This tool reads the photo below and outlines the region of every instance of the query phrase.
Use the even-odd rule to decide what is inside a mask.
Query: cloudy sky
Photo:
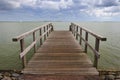
[[[0,0],[0,21],[34,21],[120,21],[120,0]]]

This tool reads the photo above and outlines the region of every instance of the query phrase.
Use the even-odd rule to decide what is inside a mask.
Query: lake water
[[[20,70],[22,68],[21,61],[19,58],[20,49],[19,44],[19,42],[12,42],[12,38],[18,35],[23,33],[24,32],[28,31],[45,23],[47,22],[0,22],[0,70],[11,70],[15,69]],[[79,24],[81,24],[80,25],[89,29],[94,32],[103,36],[107,37],[107,41],[103,42],[100,42],[100,52],[101,56],[99,60],[99,69],[115,69],[120,70],[120,22],[74,22]],[[69,28],[70,22],[53,22],[53,24],[55,28],[55,30],[68,30]],[[92,61],[92,59],[93,59],[91,54],[92,54],[90,50],[88,54]],[[29,53],[28,58],[29,59],[32,55],[31,53],[33,52],[32,49]],[[25,40],[27,41],[28,39],[27,45],[30,44],[29,39],[31,38],[29,38]],[[94,40],[92,40],[90,39],[92,45]]]

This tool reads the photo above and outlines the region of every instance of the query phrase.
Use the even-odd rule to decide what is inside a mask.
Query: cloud
[[[83,6],[85,6],[85,8],[80,8],[80,12],[84,12],[88,14],[89,15],[99,17],[103,16],[101,17],[107,17],[120,15],[120,1],[118,0],[90,0],[92,1],[88,0],[86,2],[84,1],[80,1],[80,5]]]
[[[1,0],[0,3],[0,10],[5,10],[18,9],[18,8],[26,6],[27,7],[33,8],[48,9],[60,10],[61,9],[66,9],[73,5],[73,1],[71,0],[59,0],[61,1],[55,0]]]
[[[119,5],[119,1],[117,0],[100,0],[96,1],[96,2],[95,6],[100,7],[105,7],[118,6]]]
[[[49,9],[50,10],[55,10],[60,11],[69,10],[75,12],[81,11],[80,12],[80,13],[82,12],[88,15],[93,16],[99,17],[104,16],[102,17],[107,16],[115,16],[120,15],[120,0],[0,0],[0,11],[3,10],[1,11],[6,10],[6,11],[8,10],[12,10],[21,8],[24,9],[26,7],[34,9],[39,9],[37,10],[41,9],[44,10],[44,11]]]
[[[41,1],[43,0],[29,0],[31,1],[27,0],[24,2],[23,0],[23,4],[26,6],[29,6],[35,8],[48,9],[56,9],[54,10],[66,9],[73,5],[73,1],[71,0],[62,0],[58,1],[48,0]],[[31,3],[31,4],[30,5],[30,3]]]
[[[13,9],[21,7],[20,6],[20,2],[17,0],[1,0],[0,3],[0,10],[9,10]]]

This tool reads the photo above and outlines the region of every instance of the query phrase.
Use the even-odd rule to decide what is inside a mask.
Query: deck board
[[[93,65],[91,61],[88,57],[87,55],[83,50],[70,31],[53,31],[49,36],[47,39],[43,44],[37,51],[32,58],[28,63],[27,65],[22,72],[26,74],[32,74],[49,75],[98,75],[98,71],[91,65]]]

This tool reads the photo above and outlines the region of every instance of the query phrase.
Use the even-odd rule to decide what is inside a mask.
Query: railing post
[[[52,23],[49,24],[49,29],[51,26],[51,28],[50,32],[54,31],[54,29]]]
[[[69,31],[73,32],[72,31],[72,23],[69,27]]]
[[[75,24],[74,26],[74,31],[73,29],[74,35],[75,37]]]
[[[85,40],[88,41],[88,32],[86,32],[85,35]],[[85,42],[85,51],[87,54],[87,44]]]
[[[51,24],[51,28],[52,26],[51,31],[55,31],[54,30],[52,23]]]
[[[46,33],[44,36],[44,42],[46,39]],[[46,30],[44,26],[44,34]]]
[[[100,40],[96,38],[95,46],[95,50],[99,52],[99,48]],[[94,55],[94,67],[96,67],[97,69],[98,65],[98,56]]]
[[[39,33],[40,31],[40,37],[42,34],[42,30],[41,29],[43,28],[40,28]],[[42,36],[40,39],[40,47],[42,44]]]
[[[71,31],[73,35],[73,24],[71,24]]]
[[[50,31],[48,31],[49,27],[47,24],[47,38],[49,34],[48,32]]]
[[[25,47],[24,40],[24,38],[20,40],[20,44],[21,52],[23,52]],[[22,59],[22,64],[23,68],[26,66],[27,62],[26,60],[26,56],[23,56]]]
[[[34,31],[33,33],[33,41],[37,40],[36,39],[36,36]],[[36,51],[36,43],[34,46],[34,54]]]
[[[78,41],[78,25],[76,28],[76,38]]]
[[[80,46],[82,43],[82,37],[81,39],[82,35],[82,28],[80,28]]]
[[[50,35],[51,30],[49,30],[48,32]],[[48,28],[50,28],[50,25],[48,25]]]

